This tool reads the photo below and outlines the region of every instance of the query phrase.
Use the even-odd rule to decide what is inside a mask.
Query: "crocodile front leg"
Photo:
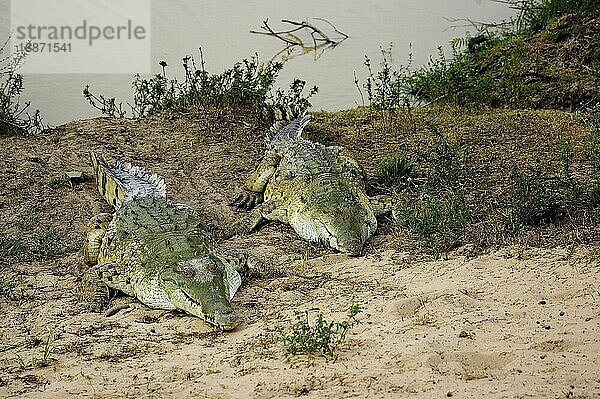
[[[276,201],[267,201],[256,207],[244,217],[237,222],[225,233],[224,237],[229,238],[236,235],[247,235],[257,228],[260,223],[264,220],[275,221],[280,221],[284,223],[289,223],[286,210],[278,207]]]
[[[240,287],[243,281],[247,278],[251,271],[261,267],[262,263],[260,260],[247,252],[243,250],[226,248],[221,250],[226,269],[226,281],[231,299]]]
[[[101,281],[105,283],[110,288],[121,291],[126,294],[132,296],[136,296],[131,283],[130,275],[122,273],[123,267],[114,263],[108,262],[96,265],[91,269],[98,274]]]
[[[361,169],[357,162],[354,160],[353,155],[350,150],[343,146],[328,146],[327,149],[331,151],[333,153],[351,164],[357,168],[355,169],[361,170]]]
[[[241,276],[242,280],[247,276],[248,272],[254,269],[261,269],[263,262],[259,258],[251,254],[244,250],[227,248],[222,250],[225,257],[228,262]]]
[[[245,183],[243,191],[230,204],[240,209],[249,210],[263,202],[263,193],[267,184],[275,172],[280,160],[280,158],[275,151],[271,150],[266,152],[265,156],[258,167],[248,178]]]
[[[100,312],[106,309],[114,291],[111,290],[107,284],[103,281],[98,269],[104,266],[101,264],[88,269],[83,273],[78,293],[78,299],[83,302],[88,309],[94,312]]]
[[[112,214],[102,213],[92,217],[88,223],[86,240],[83,247],[84,261],[87,265],[93,265],[97,264],[100,247],[108,226],[112,220],[113,216]]]

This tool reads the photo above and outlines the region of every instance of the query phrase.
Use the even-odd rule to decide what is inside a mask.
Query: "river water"
[[[285,27],[279,20],[288,19],[299,21],[314,17],[324,18],[334,23],[337,28],[349,35],[348,39],[317,57],[312,53],[295,57],[287,62],[278,80],[278,85],[287,86],[295,76],[306,80],[308,85],[317,85],[320,91],[312,100],[314,109],[335,110],[357,106],[361,101],[353,79],[355,72],[360,79],[365,77],[364,56],[368,55],[376,64],[380,58],[380,48],[394,44],[394,62],[405,63],[410,52],[413,56],[413,66],[424,65],[441,44],[448,50],[450,40],[475,29],[453,19],[468,19],[476,21],[499,21],[509,18],[514,12],[505,5],[489,0],[333,0],[323,1],[309,0],[299,1],[277,0],[222,0],[217,2],[203,0],[155,1],[151,2],[151,73],[161,72],[158,62],[164,59],[168,64],[167,73],[174,77],[181,77],[181,58],[187,54],[197,55],[197,47],[202,47],[207,71],[220,72],[237,61],[257,53],[266,62],[284,47],[282,42],[272,37],[250,34],[249,30],[259,30],[265,17],[273,27]],[[39,108],[48,123],[54,125],[77,119],[98,116],[99,112],[90,107],[82,96],[82,90],[88,83],[94,92],[117,98],[123,102],[130,101],[133,73],[112,73],[108,66],[105,73],[88,73],[52,74],[24,73],[25,92],[22,99],[32,101],[32,107]],[[0,15],[0,32],[8,37],[8,17],[6,11]],[[0,0],[0,10],[10,10],[8,0]],[[317,20],[310,20],[321,26],[328,27]]]

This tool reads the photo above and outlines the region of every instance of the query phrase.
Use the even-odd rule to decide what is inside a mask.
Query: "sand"
[[[217,332],[199,319],[179,313],[150,309],[128,296],[115,297],[110,305],[129,305],[110,317],[89,311],[76,299],[86,219],[96,213],[107,210],[91,180],[72,186],[62,178],[65,171],[80,170],[90,176],[89,150],[101,151],[110,158],[119,157],[145,166],[165,176],[171,199],[195,206],[219,234],[220,227],[240,216],[226,206],[262,155],[260,128],[252,120],[224,115],[210,119],[192,115],[177,115],[168,121],[152,118],[143,122],[99,119],[70,123],[45,136],[33,138],[0,138],[3,157],[0,166],[0,225],[5,236],[22,236],[28,249],[38,245],[37,254],[30,251],[0,260],[0,277],[17,282],[0,297],[3,321],[0,327],[0,397],[45,398],[81,397],[190,398],[354,397],[467,398],[551,398],[600,397],[600,249],[597,245],[546,248],[511,246],[475,252],[467,245],[436,259],[395,248],[389,220],[380,220],[382,228],[368,245],[365,256],[353,258],[305,243],[288,227],[271,223],[251,236],[227,240],[223,246],[243,248],[264,259],[273,270],[246,281],[232,302],[243,323],[232,332]],[[352,329],[334,357],[317,354],[287,355],[278,337],[295,323],[294,311],[308,311],[311,321],[319,311],[329,320],[343,320],[353,296],[362,305],[361,323]],[[39,250],[40,235],[52,228],[62,238],[46,251]],[[230,140],[231,133],[219,125],[251,133],[243,140]],[[55,337],[44,355],[49,330]]]

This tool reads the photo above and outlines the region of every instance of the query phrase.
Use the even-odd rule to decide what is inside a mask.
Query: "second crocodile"
[[[257,227],[262,220],[275,220],[290,224],[299,235],[306,240],[323,244],[350,255],[361,255],[364,244],[377,228],[376,216],[391,211],[391,202],[388,196],[369,197],[366,193],[363,175],[356,161],[349,157],[343,147],[328,147],[302,138],[301,133],[310,120],[308,116],[296,116],[291,119],[275,122],[266,135],[267,151],[260,165],[247,180],[243,192],[231,203],[239,208],[252,209],[250,213],[235,225],[229,235],[247,234]]]

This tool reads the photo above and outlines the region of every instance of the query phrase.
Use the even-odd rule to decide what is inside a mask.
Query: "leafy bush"
[[[8,41],[0,46],[0,135],[9,134],[25,134],[38,133],[45,129],[39,110],[35,110],[33,114],[29,114],[30,102],[20,103],[20,97],[24,89],[23,82],[23,76],[16,72],[26,57],[26,52],[18,52],[10,56],[4,54]]]
[[[437,55],[430,57],[427,65],[411,70],[411,56],[407,65],[392,67],[391,47],[387,50],[382,50],[382,59],[379,70],[373,70],[371,60],[367,57],[365,63],[369,76],[362,86],[355,78],[355,83],[365,104],[362,88],[366,90],[369,106],[376,110],[410,109],[412,104],[426,104],[441,103],[469,108],[492,107],[585,109],[596,104],[600,98],[597,82],[599,62],[596,53],[599,43],[594,20],[582,26],[582,18],[576,16],[566,23],[566,27],[553,27],[549,35],[532,35],[557,19],[568,13],[597,13],[600,9],[598,0],[508,0],[510,5],[520,11],[516,18],[496,24],[473,24],[476,30],[475,36],[451,40],[451,51],[448,56],[440,46]],[[577,34],[579,52],[574,56],[569,44],[555,38]],[[552,43],[552,36],[557,43]]]
[[[368,73],[365,83],[361,84],[355,76],[355,84],[365,105],[364,97],[362,89],[366,91],[369,106],[373,109],[380,111],[389,111],[404,107],[410,107],[413,100],[411,96],[411,87],[410,83],[412,74],[410,68],[413,56],[409,56],[408,66],[400,65],[398,69],[393,69],[392,44],[386,49],[380,48],[381,55],[380,70],[373,71],[372,60],[366,55],[364,64],[367,69]]]
[[[309,99],[319,90],[314,86],[305,97],[303,93],[306,82],[297,78],[293,81],[287,93],[280,89],[271,95],[271,90],[279,73],[283,67],[283,63],[277,62],[262,64],[256,55],[249,59],[245,59],[220,74],[211,74],[206,71],[201,51],[201,68],[197,68],[193,57],[187,56],[182,59],[185,78],[183,82],[168,78],[166,74],[167,63],[163,60],[159,63],[163,69],[161,74],[157,74],[146,80],[137,74],[133,82],[133,104],[129,104],[134,118],[140,118],[169,109],[197,106],[234,107],[248,107],[259,113],[271,107],[275,107],[295,105],[305,110],[311,105]],[[84,96],[92,106],[109,116],[124,117],[126,113],[122,103],[117,104],[115,99],[91,93],[87,85],[83,92]]]
[[[516,29],[524,31],[538,31],[544,28],[552,21],[568,13],[585,13],[598,11],[600,8],[600,3],[596,0],[509,0],[509,4],[520,11],[516,21]]]

